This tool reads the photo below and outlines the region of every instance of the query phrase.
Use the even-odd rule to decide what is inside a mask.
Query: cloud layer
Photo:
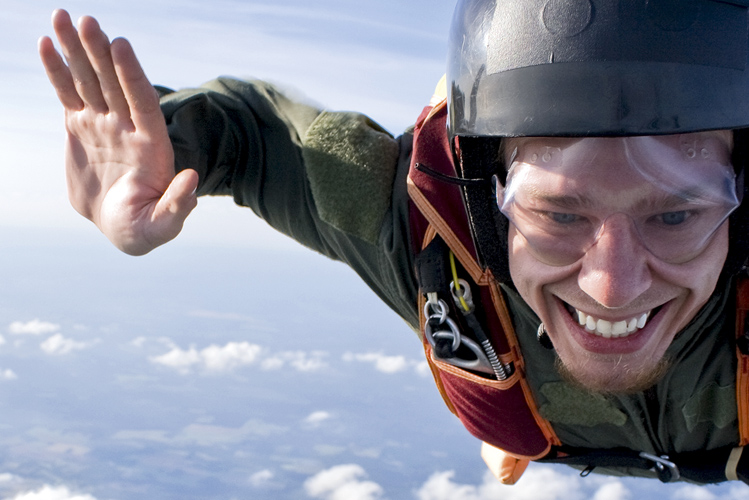
[[[96,500],[96,498],[87,494],[78,494],[72,493],[66,486],[54,487],[45,484],[41,489],[18,494],[10,499],[8,500]]]
[[[283,351],[274,353],[259,345],[247,342],[229,342],[222,346],[213,344],[200,350],[194,347],[185,349],[175,346],[167,353],[149,358],[153,363],[171,368],[183,374],[198,370],[210,373],[218,373],[231,371],[244,366],[258,365],[264,370],[277,370],[289,366],[300,372],[312,372],[322,370],[328,366],[324,359],[328,354],[322,351],[307,352],[303,351]]]
[[[38,319],[35,319],[27,322],[16,321],[11,323],[8,327],[9,334],[18,335],[42,335],[56,332],[60,329],[60,325],[48,322],[42,321]]]
[[[381,352],[376,352],[358,353],[346,352],[341,358],[347,362],[356,362],[370,364],[379,372],[387,374],[393,374],[412,369],[418,373],[422,374],[429,370],[426,361],[409,359],[402,355],[386,355]]]
[[[355,464],[337,465],[322,471],[305,481],[304,488],[307,494],[311,497],[326,500],[376,500],[382,498],[384,491],[381,486],[371,481],[366,480],[367,474],[361,466]]]

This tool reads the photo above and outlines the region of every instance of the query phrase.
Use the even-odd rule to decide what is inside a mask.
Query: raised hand
[[[39,42],[39,52],[47,74],[65,110],[66,144],[66,171],[69,200],[75,209],[96,224],[115,246],[131,255],[142,255],[177,236],[182,229],[184,221],[197,203],[195,192],[198,181],[197,172],[187,169],[175,176],[174,155],[156,92],[146,77],[128,41],[119,37],[111,43],[94,18],[82,17],[76,31],[66,10],[58,10],[53,13],[52,23],[65,60],[58,53],[50,37],[42,37]]]

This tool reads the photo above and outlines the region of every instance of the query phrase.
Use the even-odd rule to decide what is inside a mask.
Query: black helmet
[[[749,90],[747,0],[460,0],[453,19],[448,66],[450,130],[453,135],[493,136],[608,135],[652,135],[749,126]]]
[[[610,136],[670,134],[717,129],[741,129],[749,125],[749,0],[459,0],[454,14],[449,44],[448,69],[448,128],[459,162],[459,176],[469,179],[488,179],[497,174],[504,183],[504,173],[498,153],[502,137],[527,136]],[[506,238],[496,238],[497,230],[506,235],[507,222],[496,208],[489,183],[468,183],[463,192],[482,263],[489,266],[501,281],[510,280],[506,267]],[[739,131],[734,152],[734,168],[742,171],[747,141]],[[732,215],[732,247],[736,247],[734,237],[749,232],[744,228],[738,233],[736,219],[748,220],[741,207]],[[747,242],[742,240],[740,264],[745,261]]]

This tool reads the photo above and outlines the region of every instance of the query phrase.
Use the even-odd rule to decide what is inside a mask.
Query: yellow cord
[[[450,250],[449,255],[451,268],[453,280],[456,292],[460,302],[465,311],[469,311],[469,307],[463,297],[462,292],[457,273],[454,254]]]

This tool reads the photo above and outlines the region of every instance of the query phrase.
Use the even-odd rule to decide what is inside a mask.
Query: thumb
[[[187,169],[178,173],[172,180],[161,199],[158,205],[164,205],[162,209],[166,212],[184,220],[197,205],[197,197],[196,193],[199,181],[199,177],[196,171],[191,169]]]
[[[155,239],[159,240],[157,244],[162,244],[174,238],[181,232],[185,219],[197,205],[197,197],[196,192],[198,185],[198,175],[196,171],[187,169],[181,172],[175,176],[155,207],[152,218]]]

